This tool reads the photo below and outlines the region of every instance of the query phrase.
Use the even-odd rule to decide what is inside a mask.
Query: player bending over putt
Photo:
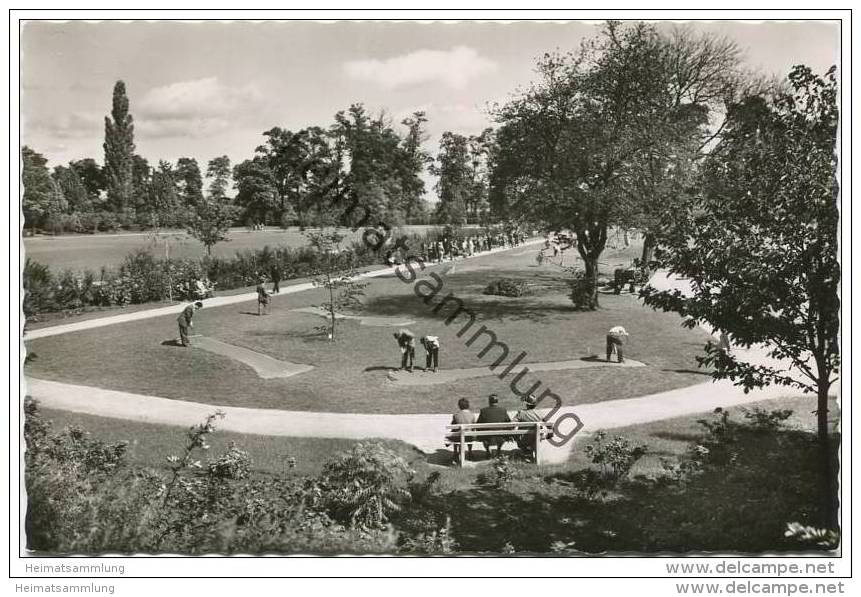
[[[426,364],[425,371],[429,371],[436,372],[439,366],[439,354],[440,344],[438,336],[425,336],[420,339],[420,341],[426,352]]]
[[[393,335],[397,342],[402,354],[401,369],[406,369],[411,373],[414,365],[415,351],[415,335],[410,331],[406,329],[402,329],[393,334]]]
[[[192,319],[195,311],[203,307],[203,302],[198,301],[185,307],[177,319],[180,335],[179,344],[184,347],[188,347],[190,344],[188,333],[189,328],[193,327]]]
[[[622,326],[615,326],[609,330],[606,339],[606,360],[608,363],[614,350],[616,353],[619,364],[624,362],[623,353],[623,344],[629,335]]]

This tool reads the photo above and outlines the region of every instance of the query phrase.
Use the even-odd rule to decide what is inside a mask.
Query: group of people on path
[[[488,396],[488,405],[480,410],[477,415],[470,410],[470,401],[466,398],[460,398],[457,403],[458,411],[453,414],[451,425],[488,424],[500,424],[516,422],[534,423],[544,420],[537,408],[537,398],[531,394],[524,399],[524,407],[516,412],[512,418],[504,407],[499,406],[499,398],[497,394],[493,393]],[[509,441],[514,441],[524,455],[531,458],[535,457],[536,433],[533,431],[524,435],[509,436],[504,434],[475,437],[466,436],[467,459],[473,459],[472,442],[480,440],[489,458],[493,456],[491,449],[496,446],[496,456],[501,456],[502,446]],[[454,455],[457,460],[463,445],[454,443]],[[451,438],[455,439],[459,436],[455,433]]]
[[[509,248],[518,246],[526,240],[527,236],[525,232],[512,229],[512,230],[494,233],[486,232],[458,237],[446,235],[435,240],[421,242],[418,255],[425,263],[440,263],[446,260],[452,261],[456,258],[469,257],[481,252],[489,251],[495,248]],[[386,264],[395,265],[403,262],[407,258],[402,253],[402,249],[398,248],[386,252]]]

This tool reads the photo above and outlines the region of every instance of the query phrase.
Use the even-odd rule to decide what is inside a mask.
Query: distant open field
[[[203,245],[183,231],[178,230],[162,234],[157,237],[150,233],[135,233],[47,236],[27,237],[23,239],[25,255],[54,269],[68,269],[76,270],[91,269],[97,271],[103,266],[115,266],[122,262],[125,256],[136,249],[149,247],[159,255],[164,255],[165,239],[169,239],[171,258],[200,258],[205,252]],[[237,251],[260,248],[266,245],[275,246],[283,245],[292,247],[305,245],[307,241],[303,233],[296,228],[253,231],[243,228],[233,228],[228,241],[217,244],[213,249],[213,255],[221,257],[231,256]],[[416,233],[436,227],[433,226],[407,226],[403,227],[404,233]],[[356,239],[361,238],[361,231],[355,232],[345,229],[346,233]]]

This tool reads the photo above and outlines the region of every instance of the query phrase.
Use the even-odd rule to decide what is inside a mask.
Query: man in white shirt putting
[[[623,345],[629,335],[622,326],[615,326],[609,330],[606,339],[606,360],[609,362],[614,351],[616,352],[619,364],[624,362],[623,353]]]

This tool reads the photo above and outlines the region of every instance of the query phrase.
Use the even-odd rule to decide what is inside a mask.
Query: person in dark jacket
[[[185,307],[177,319],[180,335],[180,344],[184,347],[188,347],[190,344],[188,333],[189,328],[193,327],[192,319],[195,311],[203,307],[202,302],[198,301]]]
[[[497,394],[490,394],[488,400],[488,406],[480,410],[476,423],[508,423],[511,421],[506,409],[498,405],[499,400]],[[492,456],[490,447],[494,445],[497,447],[497,456],[501,455],[501,448],[504,443],[509,440],[509,436],[502,435],[496,436],[482,436],[482,442],[488,455]]]
[[[274,294],[280,294],[280,288],[281,272],[280,267],[277,263],[270,266],[270,277],[272,281],[273,285],[272,292]]]

